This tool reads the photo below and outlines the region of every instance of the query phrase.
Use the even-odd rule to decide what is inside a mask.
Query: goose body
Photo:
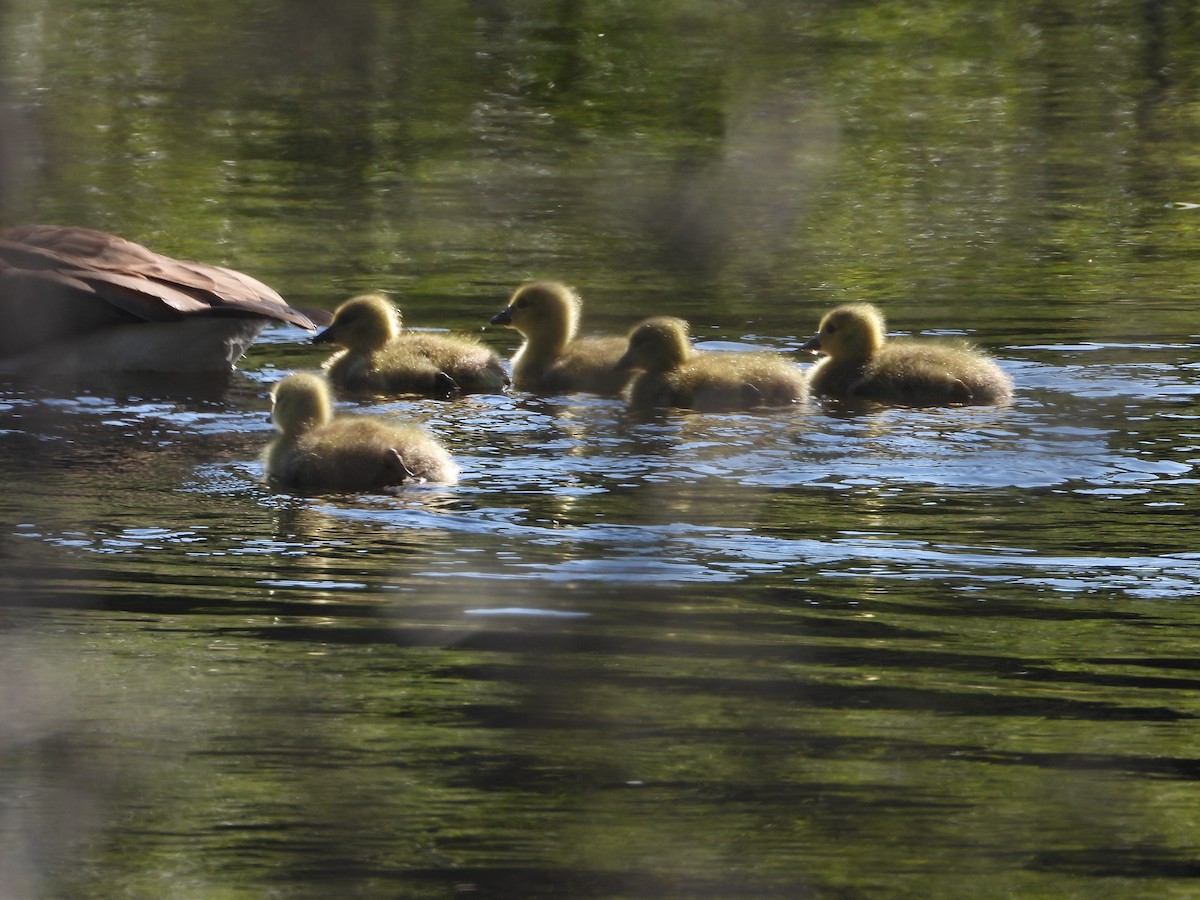
[[[781,357],[769,353],[751,352],[697,352],[690,347],[687,322],[673,317],[653,317],[637,325],[630,333],[627,351],[618,363],[619,369],[640,371],[629,386],[628,403],[636,408],[675,407],[702,410],[730,410],[766,406],[781,406],[804,400],[807,394],[805,378],[800,369]]]
[[[415,425],[395,425],[375,417],[356,415],[335,415],[328,385],[320,376],[300,373],[283,378],[273,389],[272,421],[280,433],[263,454],[268,481],[282,486],[305,491],[371,491],[418,481],[454,483],[459,471],[451,456],[431,435]]]
[[[817,335],[801,349],[827,354],[812,369],[809,376],[812,392],[840,399],[856,399],[904,405],[977,405],[1002,404],[1011,400],[1013,387],[1010,377],[992,360],[964,342],[912,340],[885,340],[885,320],[877,308],[864,302],[843,305],[823,316]]]
[[[325,366],[331,382],[340,390],[381,394],[420,394],[428,396],[441,396],[457,390],[467,393],[491,393],[503,391],[509,380],[499,357],[476,338],[464,335],[446,335],[402,330],[399,310],[382,294],[367,294],[348,300],[337,309],[329,326],[313,338],[313,343],[330,343],[344,348],[326,362]]]
[[[214,265],[176,260],[119,237],[89,229],[70,226],[36,225],[0,231],[0,311],[6,322],[0,333],[0,372],[50,374],[98,371],[205,373],[228,372],[266,325],[274,320],[315,331],[313,319],[288,305],[272,288],[240,272]]]
[[[513,384],[519,390],[548,395],[585,392],[614,396],[620,394],[630,377],[628,372],[620,371],[614,367],[626,349],[626,341],[619,337],[576,337],[582,300],[565,284],[551,281],[539,281],[523,285],[516,290],[503,310],[491,319],[492,324],[506,326],[518,331],[526,339],[512,358]]]

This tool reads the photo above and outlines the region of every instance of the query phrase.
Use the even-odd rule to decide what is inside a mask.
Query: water
[[[299,303],[329,306],[358,289],[392,290],[415,326],[478,330],[525,277],[561,277],[583,289],[589,329],[620,330],[650,311],[688,316],[702,345],[796,351],[829,305],[860,296],[884,305],[896,333],[965,335],[991,349],[1019,387],[1006,409],[852,410],[814,404],[778,412],[631,417],[616,399],[504,396],[344,405],[419,420],[444,438],[463,468],[462,483],[373,496],[298,497],[262,484],[268,387],[286,371],[318,367],[324,353],[293,328],[270,328],[227,385],[126,381],[0,386],[0,832],[0,892],[9,897],[510,896],[1191,896],[1200,872],[1196,652],[1200,558],[1195,546],[1200,348],[1193,297],[1195,24],[1178,5],[777,4],[750,11],[703,4],[446,4],[306,6],[306,18],[269,4],[23,4],[4,8],[7,89],[26,135],[5,190],[4,223],[65,220],[119,232],[170,253],[243,267]],[[515,335],[488,328],[483,339],[509,354]]]

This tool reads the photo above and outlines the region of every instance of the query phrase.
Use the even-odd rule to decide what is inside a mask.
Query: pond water
[[[650,312],[686,316],[702,347],[763,347],[795,355],[825,309],[851,298],[880,303],[895,334],[964,335],[993,353],[1018,386],[1009,408],[847,409],[813,403],[785,411],[630,417],[618,399],[522,395],[342,404],[423,422],[447,442],[463,469],[461,484],[376,495],[294,496],[261,483],[270,384],[325,357],[297,328],[269,328],[227,383],[100,379],[70,384],[0,383],[0,894],[6,897],[599,896],[1194,896],[1200,871],[1200,562],[1195,511],[1200,498],[1200,333],[1193,276],[1200,238],[1200,22],[1188,3],[895,3],[522,2],[302,3],[16,0],[0,8],[4,108],[0,225],[61,221],[110,230],[174,255],[235,266],[273,285],[294,303],[328,307],[366,288],[392,291],[413,326],[472,331],[508,356],[516,335],[484,325],[521,280],[559,277],[582,290],[587,331],[622,331]]]

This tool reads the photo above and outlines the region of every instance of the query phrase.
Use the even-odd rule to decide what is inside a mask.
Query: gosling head
[[[279,431],[287,436],[297,436],[328,423],[333,417],[333,405],[328,386],[324,379],[316,375],[300,373],[289,375],[276,384],[271,393],[273,406],[270,419]]]
[[[665,372],[684,364],[692,352],[688,336],[688,323],[681,319],[662,316],[646,319],[630,332],[628,349],[616,365],[617,371],[640,370],[651,372]]]
[[[398,337],[401,329],[401,318],[399,310],[382,294],[377,293],[358,296],[346,301],[338,307],[329,326],[314,337],[312,343],[330,343],[353,351],[368,352],[379,349]]]
[[[821,320],[817,334],[799,349],[814,353],[824,353],[835,359],[865,359],[870,357],[882,347],[885,337],[885,320],[880,311],[869,303],[853,303],[840,306],[826,314]]]
[[[551,281],[538,281],[522,285],[513,294],[505,308],[491,319],[491,324],[511,327],[527,337],[542,337],[567,343],[574,335],[577,327],[581,302],[579,295],[562,283]]]

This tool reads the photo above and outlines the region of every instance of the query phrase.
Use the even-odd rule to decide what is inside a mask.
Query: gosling
[[[329,386],[323,378],[310,374],[291,374],[279,382],[272,392],[273,407],[270,419],[281,434],[264,451],[264,462],[268,481],[282,487],[311,492],[366,492],[414,482],[455,483],[459,470],[447,450],[421,428],[413,425],[393,425],[374,417],[355,415],[334,415]]]
[[[672,407],[711,411],[744,409],[762,406],[782,406],[802,401],[807,397],[806,380],[800,369],[781,357],[763,352],[697,352],[690,346],[686,321],[671,317],[654,317],[641,322],[630,333],[627,351],[616,365],[623,371],[640,370],[628,389],[627,401],[634,408]]]
[[[826,355],[811,368],[809,381],[812,392],[843,400],[856,399],[891,404],[916,406],[1005,404],[1012,399],[1012,379],[992,360],[964,342],[901,340],[885,340],[885,320],[879,309],[868,303],[853,303],[837,307],[822,318],[818,333],[800,349]]]
[[[618,396],[630,380],[630,373],[618,370],[615,365],[625,351],[626,341],[619,337],[576,337],[582,303],[580,297],[566,285],[552,281],[538,281],[524,284],[515,291],[506,307],[491,319],[491,324],[507,326],[519,332],[525,340],[512,359],[513,384],[518,390],[547,395],[586,392],[609,396]]]
[[[509,380],[500,357],[472,336],[402,331],[400,311],[382,294],[367,294],[352,298],[340,305],[328,327],[313,338],[313,343],[334,345],[344,348],[324,363],[332,385],[343,391],[379,394],[416,394],[436,397],[457,393],[495,393],[503,391]]]

